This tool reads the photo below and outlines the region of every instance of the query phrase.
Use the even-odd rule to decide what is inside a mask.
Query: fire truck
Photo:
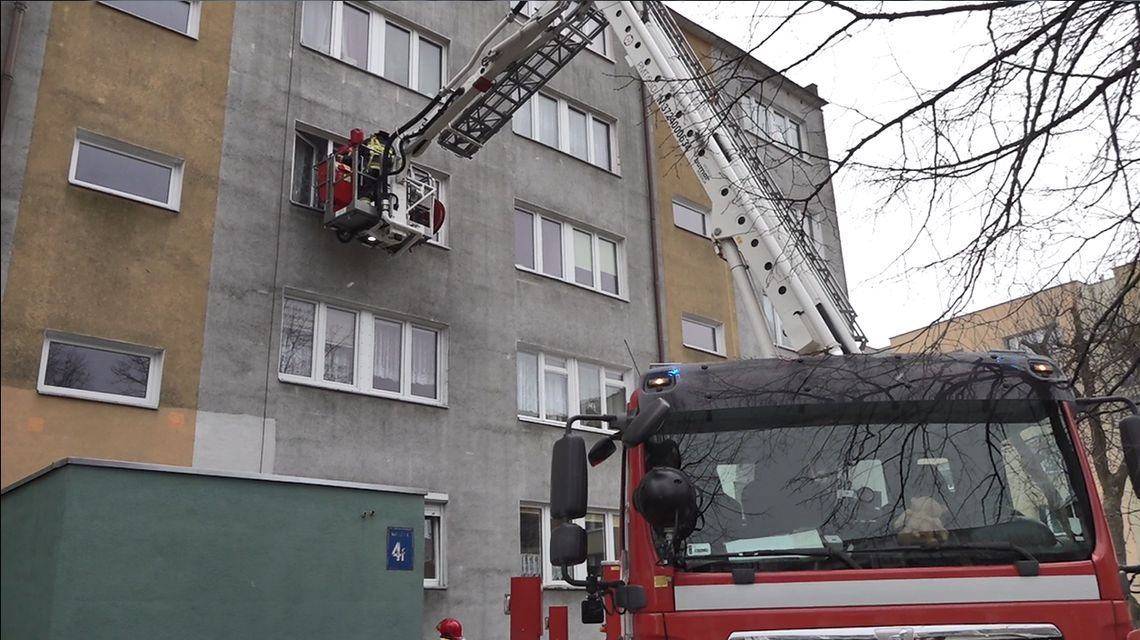
[[[726,261],[763,352],[757,360],[655,367],[641,379],[626,416],[571,416],[552,454],[550,562],[568,583],[584,590],[581,618],[612,639],[857,640],[1135,640],[1123,578],[1075,421],[1080,412],[1121,401],[1133,411],[1119,423],[1134,488],[1140,486],[1140,415],[1126,398],[1076,398],[1065,375],[1047,358],[1016,352],[894,354],[869,352],[851,306],[665,7],[657,2],[552,0],[515,5],[482,41],[473,57],[412,120],[366,139],[359,129],[319,167],[325,226],[344,240],[400,254],[427,240],[446,216],[434,179],[408,161],[434,142],[469,159],[542,87],[607,27],[612,29],[712,201],[712,248]],[[573,521],[586,516],[587,471],[619,452],[622,466],[619,563],[602,563],[590,534]],[[510,600],[513,640],[566,637],[566,610],[543,623],[539,582],[515,579]],[[780,355],[770,336],[759,292],[774,306],[794,356]],[[610,423],[614,432],[588,448],[572,426],[580,419]],[[569,568],[584,564],[586,579],[572,578]]]

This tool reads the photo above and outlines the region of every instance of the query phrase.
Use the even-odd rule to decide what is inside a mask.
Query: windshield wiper
[[[932,553],[950,551],[999,551],[1019,554],[1023,559],[1013,563],[1020,576],[1039,576],[1040,563],[1034,555],[1024,548],[1012,543],[994,542],[990,543],[950,543],[885,547],[871,547],[860,549],[853,549],[848,552],[865,554],[911,552]]]
[[[850,568],[855,569],[864,568],[846,552],[838,549],[826,548],[808,548],[806,549],[788,549],[782,550],[770,549],[700,556],[692,558],[683,558],[681,568],[688,570],[726,561],[743,560],[754,558],[781,557],[816,558],[837,559]]]

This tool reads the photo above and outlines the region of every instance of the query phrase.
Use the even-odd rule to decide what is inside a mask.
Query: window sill
[[[518,271],[561,283],[609,298],[623,302],[630,302],[627,297],[610,293],[605,291],[583,285],[579,283],[550,275],[516,264],[515,266]]]
[[[553,427],[565,430],[565,422],[545,419],[521,415],[517,415],[517,419],[522,422]],[[607,436],[615,434],[616,430],[581,425],[576,423],[571,430],[598,434]]]
[[[37,386],[37,392],[42,395],[119,405],[155,410],[159,408],[159,399],[150,400],[143,398],[136,398],[96,392],[48,386],[42,384]]]
[[[186,31],[182,31],[143,16],[129,10],[129,9],[100,2],[103,5],[147,23],[178,34],[196,42],[199,40],[198,35],[199,24],[193,24],[193,33]],[[194,22],[196,17],[193,12],[200,11],[200,7],[191,6],[191,13],[189,20]]]
[[[424,590],[439,591],[447,591],[447,585],[431,584],[424,584],[423,588]]]
[[[177,214],[179,211],[179,206],[153,200],[91,183],[84,182],[76,179],[70,179],[69,183],[74,186],[87,190],[93,191],[117,197],[147,205]]]
[[[330,60],[378,79],[397,88],[405,90],[426,100],[430,100],[433,96],[424,93],[416,89],[411,88],[389,79],[382,75],[370,70],[351,63],[339,58],[335,57],[328,53],[301,42],[301,47],[310,51],[322,57]]]
[[[674,227],[688,234],[690,234],[706,240],[710,240],[711,236],[707,234],[697,232],[682,226],[675,223]]]
[[[722,358],[727,358],[726,354],[724,353],[711,350],[683,343],[683,345],[685,348]]]
[[[512,134],[517,137],[546,149],[552,150],[578,163],[585,165],[614,177],[621,179],[621,174],[614,170],[603,167],[573,155],[568,152],[517,132],[512,129]]]
[[[372,390],[367,390],[352,386],[332,382],[322,381],[285,374],[278,372],[278,382],[353,394],[357,395],[417,404],[442,409],[449,408],[446,403],[435,400],[410,396],[406,396]]]

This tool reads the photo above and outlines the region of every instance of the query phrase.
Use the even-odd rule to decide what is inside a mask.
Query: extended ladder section
[[[527,55],[510,64],[505,70],[482,95],[470,102],[440,135],[439,142],[443,147],[462,157],[470,158],[490,139],[511,120],[513,114],[544,86],[575,56],[603,31],[606,25],[604,16],[593,2],[563,2],[546,3],[535,17],[538,21],[551,20],[542,37],[541,44]]]
[[[712,236],[728,263],[764,292],[784,322],[784,330],[794,350],[817,349],[852,353],[862,351],[867,340],[855,321],[855,312],[786,199],[778,189],[754,145],[749,144],[737,121],[726,109],[718,108],[719,100],[709,76],[664,6],[654,0],[643,2],[647,19],[639,17],[636,4],[628,1],[598,3],[625,50],[628,63],[638,71],[712,201]],[[742,293],[753,296],[749,311],[758,338],[763,342],[769,332],[752,287]]]

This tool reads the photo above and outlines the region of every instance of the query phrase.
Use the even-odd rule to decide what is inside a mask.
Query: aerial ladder
[[[444,210],[437,198],[439,184],[427,172],[415,169],[410,161],[435,142],[459,156],[471,159],[535,94],[608,26],[613,30],[630,66],[637,71],[712,202],[710,224],[713,245],[730,270],[764,357],[778,355],[758,292],[763,292],[783,322],[787,343],[797,352],[858,353],[868,343],[850,303],[763,162],[759,150],[747,140],[738,121],[720,99],[710,78],[668,11],[659,1],[547,0],[527,18],[525,1],[517,3],[480,43],[471,59],[416,116],[392,132],[379,132],[384,148],[380,171],[366,172],[362,131],[355,129],[349,143],[323,162],[319,174],[325,210],[325,225],[345,241],[356,241],[399,254],[427,240],[442,221]]]

